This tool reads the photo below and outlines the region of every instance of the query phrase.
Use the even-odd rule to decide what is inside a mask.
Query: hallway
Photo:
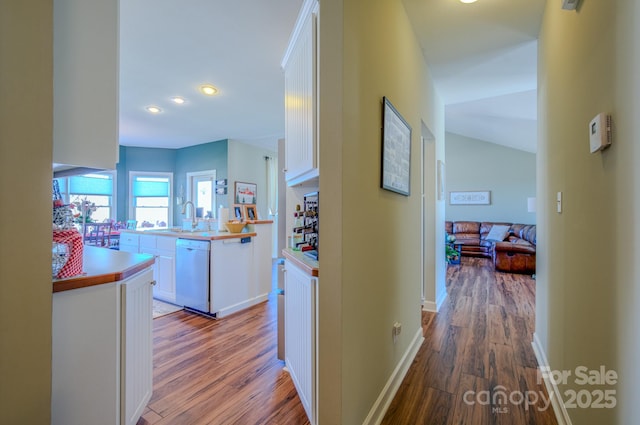
[[[423,312],[423,325],[425,340],[397,393],[383,421],[384,425],[427,424],[557,424],[551,407],[544,408],[549,399],[543,384],[538,384],[537,364],[531,344],[534,330],[535,298],[535,280],[527,276],[496,272],[488,259],[463,257],[461,266],[448,266],[447,275],[447,291],[449,295],[438,314]],[[527,407],[527,400],[537,401]]]

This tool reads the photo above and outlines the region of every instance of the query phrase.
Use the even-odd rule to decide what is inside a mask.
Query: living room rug
[[[174,312],[182,310],[184,308],[168,303],[159,300],[153,299],[153,317],[154,319]]]

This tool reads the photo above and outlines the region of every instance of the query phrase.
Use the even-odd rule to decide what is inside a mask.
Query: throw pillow
[[[509,229],[510,226],[504,225],[493,225],[490,231],[486,236],[486,240],[500,241],[504,241],[508,233]]]

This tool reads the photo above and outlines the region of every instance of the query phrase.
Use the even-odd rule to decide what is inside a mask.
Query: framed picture
[[[490,191],[466,191],[464,192],[450,192],[450,199],[449,201],[450,205],[490,205]]]
[[[229,219],[244,220],[245,215],[244,214],[244,206],[240,204],[234,204],[232,209],[233,217]]]
[[[406,196],[410,196],[410,171],[411,149],[411,128],[408,124],[386,97],[383,97],[383,104],[382,154],[381,175],[381,188],[392,191]]]
[[[257,196],[256,192],[257,190],[257,185],[253,183],[247,183],[235,181],[234,200],[236,204],[256,204]]]
[[[257,216],[256,205],[251,204],[253,205],[244,205],[244,215],[246,220],[258,220]]]

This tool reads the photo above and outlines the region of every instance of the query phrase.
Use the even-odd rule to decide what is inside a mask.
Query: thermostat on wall
[[[591,153],[594,153],[610,146],[612,141],[611,130],[611,115],[600,113],[589,123],[590,143],[590,149]]]

